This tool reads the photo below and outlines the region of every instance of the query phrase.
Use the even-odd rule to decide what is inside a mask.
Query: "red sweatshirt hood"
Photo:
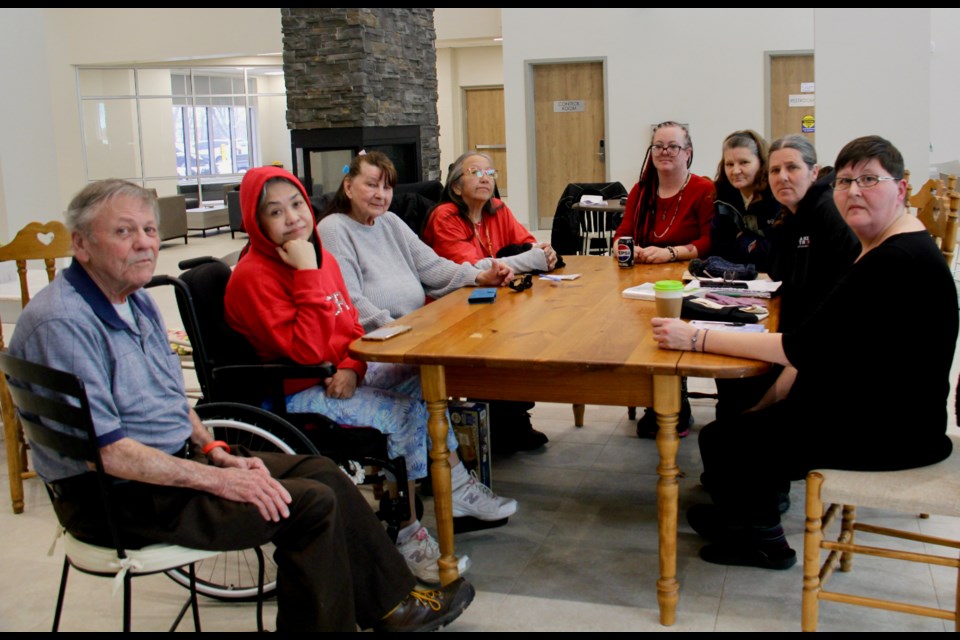
[[[303,196],[310,209],[314,219],[314,228],[311,240],[317,247],[319,261],[321,255],[318,234],[316,228],[316,215],[312,208],[307,192],[297,177],[284,169],[272,166],[265,166],[252,169],[246,172],[240,187],[240,194],[241,210],[244,227],[249,236],[250,244],[250,249],[273,260],[282,262],[277,252],[275,243],[265,236],[259,225],[257,213],[259,202],[265,185],[270,179],[281,178],[286,180],[297,187]]]

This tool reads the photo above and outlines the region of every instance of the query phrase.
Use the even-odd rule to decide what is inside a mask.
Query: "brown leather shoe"
[[[445,626],[457,618],[473,600],[475,593],[473,586],[461,577],[441,589],[426,591],[413,591],[389,614],[374,629],[379,632],[430,632]]]

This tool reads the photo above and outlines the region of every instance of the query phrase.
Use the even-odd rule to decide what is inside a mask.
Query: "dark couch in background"
[[[158,230],[161,241],[183,237],[186,245],[188,241],[188,231],[186,211],[186,197],[182,195],[160,197],[157,199],[159,210]]]
[[[202,184],[202,195],[204,201],[221,200],[226,201],[225,193],[239,188],[239,182],[205,183]],[[178,193],[186,196],[186,208],[196,208],[200,206],[198,191],[198,186],[196,182],[178,184]]]

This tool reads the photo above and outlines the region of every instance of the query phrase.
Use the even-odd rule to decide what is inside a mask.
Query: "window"
[[[257,83],[254,77],[245,82],[242,77],[193,74],[174,76],[173,85],[182,91],[182,95],[174,98],[173,112],[178,175],[190,177],[200,175],[227,175],[244,173],[250,166],[251,148],[251,124],[257,118],[254,106],[248,106],[248,87],[255,93]]]
[[[289,153],[289,136],[285,120],[285,94],[281,70],[276,67],[225,67],[208,66],[172,68],[77,68],[85,174],[88,181],[112,177],[126,178],[156,189],[161,196],[178,192],[178,184],[233,181],[252,166],[261,165],[261,132],[267,136],[268,162],[279,159],[283,161]]]

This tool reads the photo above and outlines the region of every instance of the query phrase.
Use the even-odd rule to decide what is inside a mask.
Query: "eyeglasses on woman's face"
[[[477,179],[481,179],[485,176],[491,179],[496,180],[498,176],[498,171],[493,168],[487,168],[485,169],[477,167],[470,167],[465,170],[465,175],[474,175]]]
[[[888,176],[881,176],[870,174],[865,174],[855,178],[843,177],[836,178],[833,184],[835,190],[840,191],[849,190],[854,181],[860,189],[868,189],[877,186],[880,182],[887,181],[894,181],[898,179]]]
[[[680,152],[680,151],[688,148],[687,146],[683,146],[675,143],[664,145],[660,143],[658,143],[651,145],[652,152],[656,155],[662,155],[670,157],[676,157]]]

